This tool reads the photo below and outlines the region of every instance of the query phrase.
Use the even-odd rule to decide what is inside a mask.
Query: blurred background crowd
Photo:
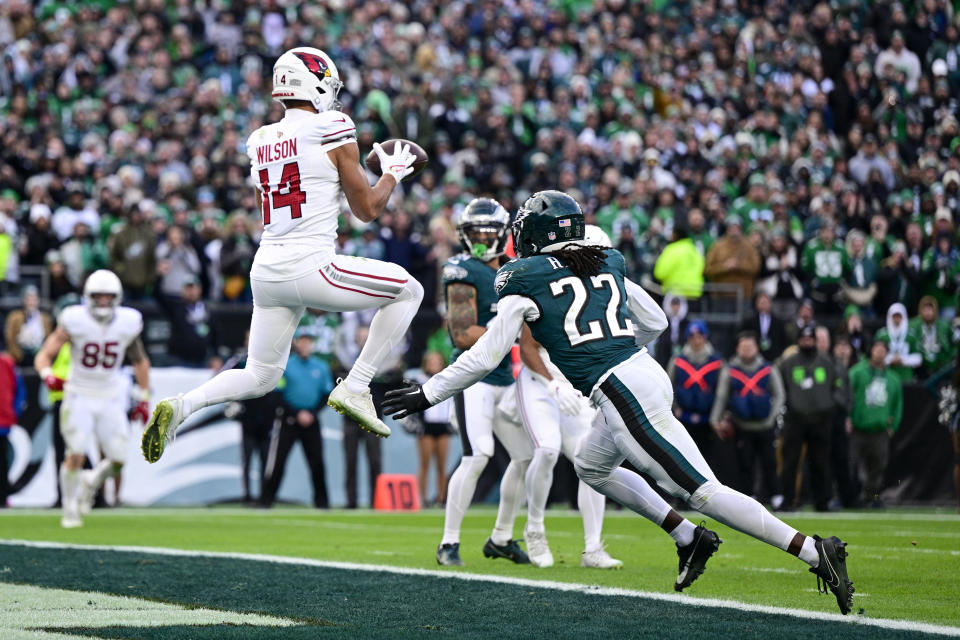
[[[557,188],[572,194],[625,255],[632,276],[662,296],[672,326],[656,346],[661,361],[672,368],[698,334],[725,364],[737,357],[745,329],[753,333],[763,362],[775,362],[809,330],[846,390],[839,430],[855,403],[850,367],[870,361],[875,342],[887,350],[869,371],[892,369],[902,384],[945,376],[956,360],[960,213],[960,20],[950,0],[704,1],[551,0],[299,3],[291,0],[101,0],[85,3],[8,0],[0,8],[0,282],[5,348],[24,366],[49,330],[56,304],[81,288],[85,273],[106,266],[121,276],[127,301],[148,313],[146,340],[155,363],[205,366],[240,349],[250,295],[248,275],[261,229],[243,144],[250,131],[282,116],[282,107],[269,99],[271,64],[287,48],[309,43],[331,54],[345,83],[342,108],[357,122],[361,155],[376,141],[396,137],[414,139],[430,153],[431,164],[415,181],[398,188],[381,220],[366,227],[345,214],[338,251],[396,262],[414,274],[427,289],[420,320],[388,381],[435,351],[448,357],[438,267],[459,249],[454,228],[461,208],[475,195],[493,195],[511,212],[536,189]],[[362,316],[338,331],[339,316],[307,317],[318,352],[338,368],[336,343],[354,348]],[[700,399],[700,418],[722,442],[736,421]],[[789,416],[791,371],[782,367]],[[863,427],[884,434],[896,423]]]

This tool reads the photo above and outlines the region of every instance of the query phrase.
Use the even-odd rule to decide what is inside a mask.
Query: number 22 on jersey
[[[298,219],[302,217],[301,206],[306,203],[306,193],[300,189],[300,170],[297,162],[291,162],[283,165],[281,175],[275,189],[271,190],[271,185],[268,167],[259,170],[259,178],[262,195],[262,206],[263,224],[268,225],[271,221],[271,197],[273,210],[285,207],[290,207],[290,219]]]
[[[569,288],[573,294],[573,299],[565,314],[563,326],[571,347],[608,337],[619,337],[632,336],[632,328],[628,319],[625,326],[621,326],[617,317],[621,298],[621,294],[613,274],[602,273],[589,279],[593,289],[599,290],[605,288],[610,289],[610,298],[606,306],[604,317],[607,330],[606,333],[600,319],[588,320],[587,325],[588,333],[581,333],[578,325],[590,296],[583,280],[574,276],[564,277],[549,283],[550,291],[555,298],[563,295],[565,289]]]

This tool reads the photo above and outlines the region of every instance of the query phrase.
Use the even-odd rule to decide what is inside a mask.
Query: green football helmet
[[[536,192],[520,207],[513,225],[514,249],[517,255],[522,258],[559,249],[571,243],[577,244],[585,238],[585,226],[584,215],[578,203],[567,194],[554,190]]]
[[[457,231],[463,249],[472,256],[486,262],[503,255],[506,249],[510,222],[510,215],[499,202],[490,198],[474,198],[465,208],[458,218]]]

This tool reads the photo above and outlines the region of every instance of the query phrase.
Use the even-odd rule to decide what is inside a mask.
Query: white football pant
[[[535,448],[534,455],[526,474],[526,483],[528,490],[528,528],[537,531],[543,531],[546,505],[553,479],[553,470],[561,452],[573,463],[579,444],[589,431],[596,412],[587,399],[583,399],[582,411],[576,416],[568,416],[559,409],[548,388],[537,380],[527,368],[523,367],[517,377],[517,399],[523,424],[530,436]],[[586,550],[595,550],[601,543],[601,535],[605,504],[605,497],[580,480],[578,490],[578,505],[583,521]]]
[[[357,257],[336,255],[325,262],[316,256],[317,269],[307,275],[285,281],[251,280],[254,306],[252,315],[246,367],[222,372],[209,381],[185,395],[185,405],[190,412],[209,405],[261,396],[273,390],[283,374],[289,355],[292,338],[306,307],[334,312],[355,311],[374,307],[379,308],[371,324],[368,337],[349,375],[364,386],[368,385],[381,363],[400,343],[419,307],[423,296],[423,287],[400,266],[392,263]]]
[[[499,386],[478,382],[455,396],[450,419],[459,429],[463,448],[463,457],[449,480],[442,544],[458,543],[463,517],[473,498],[478,479],[494,451],[494,434],[512,458],[501,481],[498,515],[492,537],[495,544],[503,545],[511,539],[515,520],[525,495],[524,476],[533,454],[532,444],[519,419],[513,385]]]

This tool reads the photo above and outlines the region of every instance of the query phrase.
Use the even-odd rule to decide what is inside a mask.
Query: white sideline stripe
[[[916,513],[908,511],[901,512],[886,510],[882,512],[778,512],[778,516],[788,521],[819,520],[879,521],[887,523],[892,521],[919,522],[960,522],[960,514],[947,512],[941,513]],[[209,507],[205,506],[173,507],[156,506],[152,507],[125,507],[97,510],[97,517],[152,516],[181,516],[193,518],[205,514],[213,515],[253,517],[265,517],[264,512],[244,507]],[[429,515],[442,513],[441,509],[428,509],[417,512],[401,512],[375,511],[368,509],[352,510],[335,508],[319,511],[304,507],[276,507],[268,512],[269,517],[286,517],[306,515],[348,517],[390,516],[401,518],[413,515]],[[26,508],[0,509],[0,518],[60,514],[60,509]],[[581,518],[579,511],[567,509],[548,509],[546,515],[550,518]],[[605,514],[604,518],[637,518],[636,514],[627,510],[619,511],[610,508]],[[497,511],[495,505],[472,505],[470,511],[480,513]],[[680,511],[681,515],[700,516],[694,511]]]
[[[96,545],[10,539],[0,539],[2,545],[47,549],[64,549],[139,553],[181,557],[202,557],[254,561],[345,570],[394,573],[400,575],[428,577],[503,584],[593,595],[640,598],[672,603],[722,608],[773,615],[784,615],[799,618],[862,625],[886,629],[910,631],[960,637],[960,628],[906,620],[877,619],[831,613],[744,603],[732,600],[694,597],[685,595],[643,591],[583,584],[490,575],[332,561],[261,554],[185,550],[155,547]],[[835,600],[831,593],[823,602],[835,607]]]

